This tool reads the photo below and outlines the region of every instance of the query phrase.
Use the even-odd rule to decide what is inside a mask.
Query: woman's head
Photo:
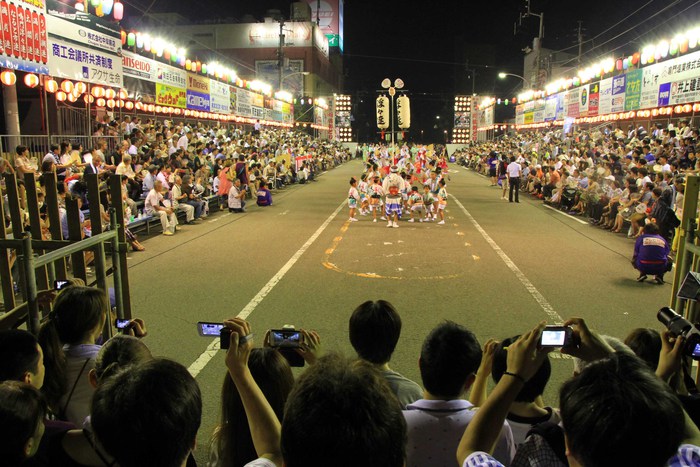
[[[133,364],[138,364],[153,359],[153,356],[147,346],[138,338],[131,336],[120,334],[108,340],[101,348],[95,360],[95,368],[90,371],[89,378],[92,385],[96,387],[104,380],[114,374],[121,369]]]

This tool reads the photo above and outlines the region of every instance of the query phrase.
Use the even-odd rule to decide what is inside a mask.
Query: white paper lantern
[[[385,129],[389,128],[390,112],[390,106],[388,97],[384,96],[379,96],[376,101],[376,109],[377,127],[380,129]]]
[[[410,108],[410,99],[406,96],[402,95],[396,99],[397,113],[397,122],[400,129],[406,129],[410,128],[411,121]]]

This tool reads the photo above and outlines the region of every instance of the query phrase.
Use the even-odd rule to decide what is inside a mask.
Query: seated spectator
[[[445,322],[432,330],[423,343],[419,363],[422,380],[425,390],[425,397],[407,406],[403,413],[406,420],[408,437],[406,466],[454,466],[454,454],[464,430],[476,412],[474,406],[468,401],[461,398],[470,390],[482,358],[482,352],[475,335],[463,327],[452,322]],[[505,464],[509,464],[515,452],[515,446],[508,422],[504,424],[495,449],[494,457]]]
[[[144,209],[145,214],[155,216],[160,218],[163,231],[163,235],[172,236],[175,231],[179,229],[176,215],[173,209],[164,205],[162,192],[163,188],[160,180],[155,180],[154,187],[149,193],[146,198],[144,206],[145,210]]]
[[[248,421],[241,397],[230,375],[226,373],[222,390],[222,397],[221,420],[214,432],[211,444],[209,467],[241,467],[254,460],[258,457],[254,447]],[[267,348],[252,349],[248,364],[251,374],[257,384],[279,420],[283,417],[284,405],[294,384],[294,377],[288,362],[276,349]]]
[[[183,466],[195,446],[196,435],[201,423],[202,403],[200,390],[197,383],[184,366],[176,362],[164,359],[154,359],[119,372],[100,385],[95,392],[92,404],[91,421],[95,436],[100,445],[122,467],[147,466]]]
[[[230,212],[245,212],[245,204],[246,191],[243,189],[241,189],[241,182],[237,177],[234,181],[229,191],[228,198],[228,207]]]
[[[141,198],[145,198],[148,194],[154,187],[156,178],[158,171],[158,166],[154,165],[150,165],[147,169],[147,172],[143,180],[142,187],[142,191]]]
[[[267,186],[267,183],[262,179],[259,184],[259,188],[257,191],[257,206],[272,206],[272,196],[270,191]]]
[[[43,358],[43,351],[35,336],[25,330],[8,330],[0,331],[0,381],[14,380],[23,382],[33,386],[38,389],[42,388],[44,381],[45,370]]]
[[[349,321],[349,340],[360,358],[376,366],[387,381],[403,408],[423,397],[423,391],[419,385],[391,369],[388,364],[399,340],[402,325],[400,316],[393,306],[389,302],[382,300],[376,301],[366,301],[355,309]]]
[[[186,224],[191,224],[199,217],[195,217],[195,207],[182,201],[187,201],[188,195],[183,191],[182,184],[182,179],[178,174],[174,178],[174,182],[171,193],[172,208],[176,211],[184,211],[186,216],[185,221]]]
[[[17,381],[5,381],[0,384],[0,445],[0,458],[5,466],[11,467],[23,465],[25,461],[33,456],[37,451],[44,432],[44,425],[43,421],[47,412],[46,404],[39,390],[31,385]]]
[[[180,203],[191,205],[194,209],[194,215],[195,219],[205,219],[207,216],[205,208],[208,206],[201,198],[201,194],[196,192],[195,186],[192,182],[192,176],[188,174],[182,177],[182,184],[181,188],[183,193],[188,196]]]
[[[640,273],[637,279],[638,282],[643,282],[647,279],[648,275],[654,275],[655,280],[659,285],[664,283],[664,274],[671,270],[672,262],[669,257],[670,248],[667,240],[660,235],[658,225],[650,223],[643,227],[642,235],[636,239],[635,244],[633,258],[633,265]]]
[[[557,410],[542,404],[542,396],[551,374],[551,365],[548,359],[544,359],[543,363],[533,376],[527,381],[516,397],[509,410],[506,418],[511,428],[516,446],[521,445],[525,440],[529,431],[537,424],[546,422],[558,424],[562,421]],[[494,353],[492,372],[493,380],[497,384],[507,370],[507,350],[510,345],[517,340],[519,336],[503,340]]]
[[[636,356],[616,353],[580,319],[572,319],[564,324],[573,326],[577,345],[561,350],[592,362],[583,369],[581,373],[564,384],[560,391],[561,416],[566,436],[567,456],[571,465],[589,466],[612,465],[641,465],[654,467],[668,465],[696,465],[695,459],[700,459],[700,431],[691,423],[687,423],[680,403],[669,388]],[[460,466],[497,466],[501,465],[488,454],[499,433],[500,426],[518,393],[537,370],[546,357],[547,349],[538,349],[538,342],[544,323],[532,330],[508,347],[506,378],[501,379],[489,398],[468,426],[460,443],[457,456]],[[665,367],[670,368],[677,364],[680,354],[668,346],[663,357]],[[681,458],[688,459],[689,464],[679,464]]]
[[[231,341],[226,360],[229,372],[240,394],[249,422],[258,459],[248,464],[249,467],[296,467],[322,465],[332,465],[338,467],[365,466],[400,467],[404,466],[404,453],[406,441],[406,426],[396,401],[375,365],[363,361],[352,362],[337,355],[324,356],[302,374],[288,398],[282,426],[253,379],[247,364],[252,345],[249,340],[239,346],[240,337],[252,335],[249,324],[238,318],[224,322],[232,330]]]

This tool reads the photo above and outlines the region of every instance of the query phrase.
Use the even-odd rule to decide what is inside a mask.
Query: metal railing
[[[107,151],[110,152],[118,148],[122,138],[117,136],[97,136],[75,135],[0,135],[0,152],[10,163],[14,163],[16,152],[16,147],[20,145],[25,146],[29,149],[30,157],[36,163],[38,168],[40,168],[42,159],[50,150],[51,144],[59,144],[64,141],[66,141],[72,144],[77,143],[83,146],[83,152],[87,152],[92,148],[97,146],[98,142],[104,140],[107,144]]]

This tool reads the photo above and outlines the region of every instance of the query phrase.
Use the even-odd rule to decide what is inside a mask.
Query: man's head
[[[547,357],[535,374],[524,385],[515,399],[516,402],[524,402],[531,403],[535,401],[537,397],[542,395],[551,375],[551,364]],[[496,384],[507,370],[507,348],[521,336],[513,336],[515,337],[505,339],[499,344],[494,354],[492,370],[492,376]]]
[[[17,381],[5,381],[0,384],[0,440],[0,457],[5,465],[21,465],[25,459],[33,456],[36,452],[44,432],[44,419],[47,411],[47,407],[38,389],[30,385]]]
[[[388,363],[399,339],[402,324],[400,317],[395,309],[389,302],[382,300],[376,301],[366,301],[354,310],[349,322],[349,336],[352,346],[361,358],[375,364]]]
[[[568,456],[584,466],[611,465],[630,465],[663,466],[676,451],[684,438],[685,422],[682,406],[670,388],[654,374],[642,360],[635,356],[622,353],[615,353],[609,357],[586,366],[579,375],[564,383],[560,391],[560,401],[561,415],[566,435]]]
[[[45,370],[44,366],[42,350],[38,343],[37,339],[30,333],[25,330],[8,330],[0,331],[0,381],[13,380],[20,381],[32,385],[39,390],[43,386]]]
[[[456,399],[473,383],[476,372],[480,364],[482,356],[482,351],[476,336],[466,328],[451,321],[446,321],[433,329],[423,343],[419,363],[423,386],[431,395],[447,399]]]
[[[127,369],[109,378],[97,388],[92,401],[91,421],[96,436],[107,452],[113,456],[122,467],[157,465],[167,467],[181,467],[194,446],[196,435],[201,421],[202,403],[200,390],[196,382],[184,366],[176,362],[164,359],[155,359]]]
[[[372,365],[362,361],[351,361],[332,353],[322,358],[302,374],[296,383],[287,401],[281,436],[281,448],[286,467],[291,467],[331,465],[339,467],[366,466],[399,467],[404,466],[404,452],[406,441],[406,425],[398,402],[382,376]]]

